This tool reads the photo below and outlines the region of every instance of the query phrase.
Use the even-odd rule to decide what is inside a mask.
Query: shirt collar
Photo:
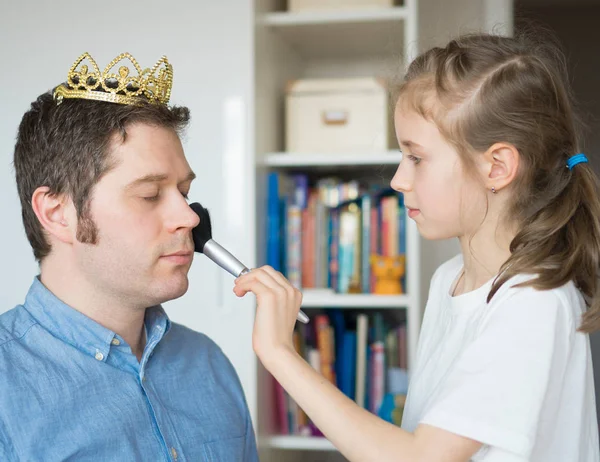
[[[98,360],[106,361],[110,352],[112,342],[116,337],[121,344],[124,340],[114,332],[104,327],[75,309],[64,303],[45,287],[37,276],[31,286],[25,300],[24,307],[36,320],[39,324],[57,338],[67,343]],[[145,325],[148,333],[147,342],[149,341],[149,336],[156,337],[158,332],[160,338],[155,338],[156,344],[170,328],[170,321],[161,305],[147,308],[145,316]]]

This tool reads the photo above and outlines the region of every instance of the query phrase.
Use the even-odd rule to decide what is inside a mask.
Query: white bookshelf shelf
[[[397,150],[395,151],[364,153],[291,153],[284,152],[268,154],[264,160],[264,165],[272,167],[310,167],[333,166],[357,166],[370,165],[374,166],[381,165],[397,165],[402,158],[402,154]]]
[[[404,41],[404,23],[409,13],[406,7],[400,6],[392,8],[379,8],[359,10],[311,12],[278,12],[265,14],[259,21],[264,25],[272,29],[285,40],[304,58],[336,58],[364,56],[378,56],[386,54],[393,50],[402,50]]]
[[[330,441],[322,437],[315,437],[293,436],[274,436],[268,437],[262,440],[263,445],[270,448],[285,449],[307,450],[322,451],[336,451],[336,449]]]
[[[263,23],[270,26],[285,27],[301,25],[314,25],[321,24],[330,25],[336,23],[374,23],[404,20],[407,16],[407,9],[402,6],[391,8],[373,8],[341,10],[336,10],[308,12],[275,12],[264,15]]]
[[[386,295],[364,294],[339,294],[327,289],[307,289],[303,291],[303,301],[302,306],[308,308],[315,308],[320,307],[325,308],[329,307],[350,308],[362,308],[366,309],[373,308],[408,308],[411,303],[410,295]]]

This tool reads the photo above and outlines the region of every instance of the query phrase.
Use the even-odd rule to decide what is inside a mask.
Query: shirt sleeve
[[[421,422],[464,436],[523,458],[527,459],[533,448],[540,414],[551,378],[561,377],[566,367],[571,340],[574,330],[572,317],[568,307],[553,291],[538,291],[532,288],[518,288],[497,304],[481,325],[479,334],[460,355],[441,386],[441,391],[426,412]]]

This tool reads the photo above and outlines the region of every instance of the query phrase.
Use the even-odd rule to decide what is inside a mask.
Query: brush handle
[[[236,278],[249,271],[250,270],[234,256],[214,240],[211,239],[206,242],[203,249],[203,253],[214,262],[231,274]]]
[[[205,244],[202,252],[215,263],[237,278],[238,277],[251,271],[228,251],[214,240],[210,239]],[[297,318],[299,321],[305,324],[309,322],[308,316],[304,312],[299,311]]]

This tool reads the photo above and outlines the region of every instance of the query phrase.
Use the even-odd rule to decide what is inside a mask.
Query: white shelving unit
[[[284,94],[289,81],[303,78],[378,77],[390,80],[399,79],[419,49],[445,43],[450,36],[471,30],[492,30],[496,21],[507,22],[508,17],[499,15],[505,8],[508,12],[510,0],[497,0],[503,7],[491,8],[492,0],[405,0],[401,5],[391,8],[293,13],[285,12],[285,0],[255,0],[255,125],[254,129],[256,184],[256,217],[266,217],[266,176],[270,170],[343,173],[350,178],[355,172],[359,177],[371,172],[380,179],[390,180],[401,157],[397,145],[389,145],[389,151],[355,153],[298,153],[282,152],[284,144]],[[366,294],[336,294],[326,290],[304,290],[303,308],[308,311],[331,307],[365,310],[394,310],[407,321],[409,372],[415,355],[427,286],[429,277],[446,256],[436,244],[422,245],[414,222],[407,219],[406,252],[406,295],[382,296]],[[292,462],[308,460],[337,461],[344,460],[325,438],[277,435],[272,422],[275,414],[270,377],[259,365],[257,390],[258,414],[257,431],[262,461]],[[265,219],[256,221],[257,251],[259,263],[264,262],[266,244]],[[320,451],[318,458],[306,451]]]
[[[402,156],[396,145],[390,145],[388,151],[355,153],[298,153],[282,152],[284,135],[283,114],[285,87],[289,80],[304,78],[372,76],[391,78],[401,76],[406,56],[414,56],[416,44],[416,0],[407,0],[404,5],[392,8],[306,13],[290,13],[282,11],[284,6],[275,1],[260,1],[256,19],[256,92],[257,96],[256,123],[257,216],[265,216],[266,192],[264,179],[269,171],[301,171],[318,174],[323,169],[333,173],[355,169],[362,175],[371,172],[381,180],[389,182]],[[337,294],[327,289],[308,289],[304,291],[303,307],[307,312],[332,307],[361,310],[397,310],[399,316],[407,321],[409,368],[416,348],[422,309],[420,301],[420,241],[415,224],[407,219],[407,258],[406,295],[384,296],[365,294]],[[274,461],[313,460],[305,451],[325,451],[330,455],[318,460],[341,460],[332,444],[325,438],[279,435],[274,432],[270,376],[262,371],[258,387],[265,395],[259,398],[258,432],[262,458]],[[264,255],[265,241],[259,238],[257,255]],[[257,236],[264,236],[264,223],[258,222]]]

